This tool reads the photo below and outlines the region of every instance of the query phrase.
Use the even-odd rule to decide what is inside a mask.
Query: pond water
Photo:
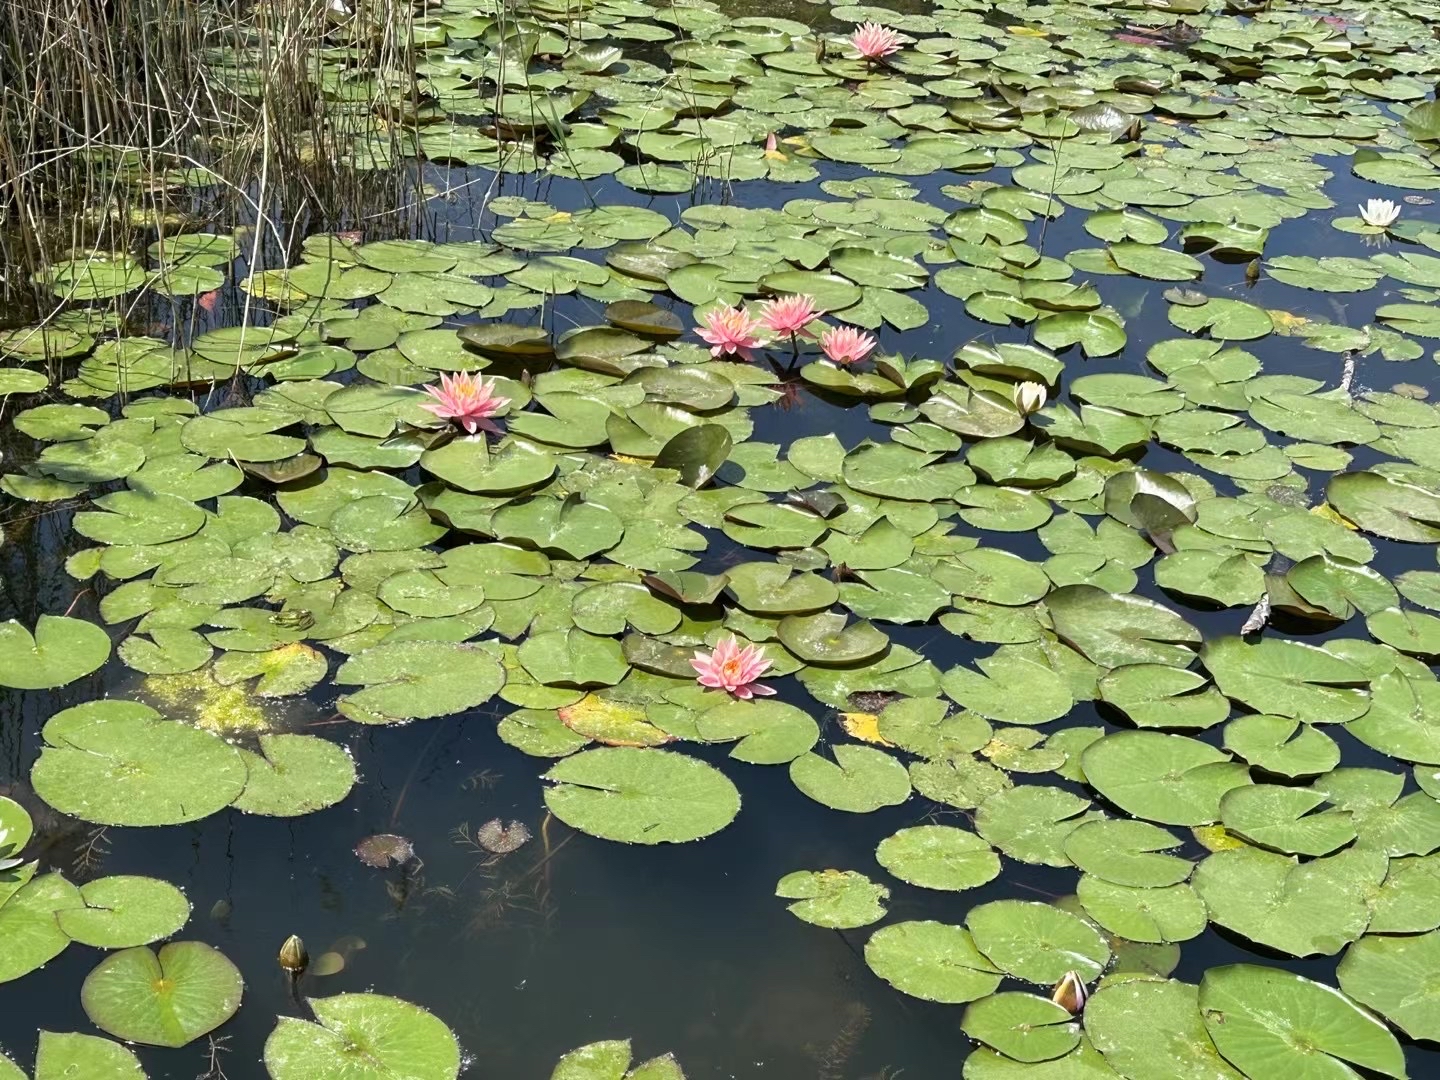
[[[706,4],[644,11],[619,0],[588,8],[568,66],[535,61],[532,101],[561,110],[572,143],[538,148],[543,173],[496,174],[453,150],[480,119],[460,99],[490,73],[489,16],[450,2],[421,22],[437,36],[423,66],[437,110],[418,130],[431,197],[397,236],[313,237],[302,252],[224,245],[219,284],[139,301],[126,354],[78,312],[124,303],[146,253],[57,269],[54,294],[78,288],[45,354],[29,296],[0,311],[5,365],[3,616],[42,640],[0,640],[1,827],[35,826],[0,894],[0,1050],[30,1075],[38,1030],[117,1036],[154,1080],[364,1077],[453,1077],[432,1031],[397,1049],[371,1020],[280,1054],[276,1017],[316,1018],[304,999],[380,994],[425,1007],[455,1035],[467,1077],[546,1077],[569,1050],[631,1038],[637,1063],[667,1052],[694,1078],[1058,1080],[1435,1076],[1440,1035],[1440,777],[1440,409],[1436,409],[1440,217],[1430,85],[1440,67],[1428,5],[949,5],[754,11]],[[133,874],[182,889],[190,916],[152,936],[211,945],[244,977],[238,1011],[182,975],[178,1046],[142,1036],[157,1004],[91,1000],[105,951],[55,929],[81,899],[35,899],[48,872],[82,885]],[[806,290],[841,301],[823,321],[875,331],[875,356],[847,369],[812,342],[712,361],[692,329],[708,308]],[[405,389],[465,368],[500,377],[503,436],[456,438]],[[687,657],[731,635],[765,647],[775,698],[746,707],[687,682]],[[636,165],[689,171],[701,144],[721,155],[690,191],[636,191]],[[860,63],[842,35],[871,18],[905,35],[885,64]],[[268,730],[343,746],[355,765],[283,758]],[[1094,996],[1077,1020],[1045,1001],[1071,968]],[[651,468],[678,433],[709,425],[705,443],[671,459],[712,479]],[[296,981],[275,959],[289,934],[307,945],[311,968]],[[801,600],[755,578],[779,564],[807,577]],[[1355,204],[1405,196],[1390,226],[1362,223]],[[356,857],[368,837],[414,851],[385,867]],[[532,326],[530,357],[510,342],[457,329]],[[621,319],[608,304],[644,299],[679,317],[676,337],[653,309]],[[202,699],[229,742],[190,742]],[[526,841],[505,853],[483,825],[522,824]],[[1011,391],[1042,383],[1048,403],[1027,417]],[[274,341],[226,337],[247,313]],[[642,72],[688,63],[682,89]],[[138,1076],[80,1056],[85,1077]],[[357,1064],[360,1031],[389,1065]],[[151,911],[132,898],[115,903],[117,924]],[[259,751],[282,765],[258,795]],[[123,701],[145,702],[166,719],[122,716]],[[261,671],[293,686],[265,699]],[[613,35],[626,60],[591,55]],[[520,14],[553,36],[558,15]]]

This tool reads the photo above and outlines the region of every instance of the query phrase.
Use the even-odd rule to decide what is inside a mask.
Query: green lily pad
[[[852,929],[878,922],[886,914],[884,903],[890,891],[856,871],[831,870],[817,871],[795,871],[780,879],[776,887],[776,897],[798,901],[787,906],[790,912],[803,921],[829,929]]]
[[[65,1078],[82,1076],[90,1080],[145,1080],[146,1073],[133,1053],[123,1046],[108,1039],[76,1033],[59,1033],[42,1030],[39,1034],[35,1072],[35,1080],[61,1080]],[[0,1080],[12,1080],[6,1071],[8,1062],[0,1056]],[[17,1067],[14,1073],[14,1080],[26,1080]]]
[[[1084,1019],[1085,1032],[1113,1069],[1128,1080],[1164,1076],[1180,1080],[1243,1080],[1241,1076],[1220,1055],[1208,1034],[1198,1003],[1198,987],[1181,982],[1139,979],[1114,982],[1098,989],[1086,1004]]]
[[[0,625],[0,685],[26,690],[47,689],[67,685],[89,674],[104,665],[110,654],[110,639],[103,629],[83,620],[62,616],[41,615],[37,621],[34,635],[14,619]]]
[[[1215,748],[1192,738],[1142,731],[1122,731],[1093,742],[1084,752],[1081,763],[1088,781],[1108,800],[1135,817],[1164,824],[1199,825],[1219,821],[1221,799],[1230,790],[1251,782],[1246,767]]]
[[[272,816],[291,817],[310,813],[338,803],[349,794],[356,780],[356,770],[353,760],[343,747],[314,736],[266,733],[259,736],[260,754],[242,750],[247,768],[246,786],[233,805],[243,812]]]
[[[62,911],[83,906],[84,902],[78,889],[57,872],[30,878],[17,888],[7,883],[0,895],[8,896],[0,906],[0,932],[5,935],[6,947],[0,955],[0,983],[17,979],[43,966],[64,951],[71,939],[59,927],[57,917]]]
[[[886,806],[900,805],[909,798],[911,787],[910,779],[903,765],[893,757],[873,747],[843,744],[832,747],[834,761],[812,752],[796,758],[790,764],[790,779],[805,794],[816,801],[836,809],[856,813],[868,813]]]
[[[273,1080],[389,1080],[402,1075],[412,1080],[454,1080],[459,1074],[462,1056],[455,1036],[443,1022],[421,1007],[393,997],[369,993],[346,993],[327,998],[307,999],[316,1022],[281,1015],[264,1046],[264,1063]]]
[[[1348,948],[1337,970],[1337,976],[1342,990],[1354,1000],[1376,1011],[1412,1038],[1433,1041],[1440,1028],[1440,995],[1433,986],[1432,975],[1440,948],[1440,932],[1432,932],[1411,936],[1391,936],[1368,934]]]
[[[875,974],[903,993],[926,1000],[954,1005],[988,997],[1000,984],[1004,975],[976,947],[969,929],[932,921],[915,921],[894,924],[882,928],[870,937],[865,946],[865,961]]]
[[[486,652],[474,646],[445,642],[417,641],[379,644],[347,660],[334,675],[336,685],[364,687],[345,696],[340,705],[353,719],[357,714],[372,722],[393,722],[450,715],[468,710],[489,700],[504,684],[503,668]]]
[[[219,951],[201,942],[178,942],[164,945],[157,954],[147,947],[129,948],[107,957],[87,976],[80,995],[87,1015],[102,1030],[125,1041],[168,1047],[181,1047],[224,1024],[239,1009],[244,983],[238,969]]]
[[[972,1039],[1001,1051],[1009,1057],[1022,1062],[1038,1062],[1058,1058],[1074,1049],[1080,1042],[1080,1025],[1068,1010],[1046,998],[1027,993],[1008,992],[995,994],[968,1005],[961,1019],[961,1027]]]
[[[1096,978],[1109,962],[1111,953],[1103,937],[1081,918],[1046,903],[1012,900],[998,900],[972,908],[965,919],[976,947],[996,966],[1014,976],[1031,982],[1049,984],[1057,982],[1069,971],[1074,970],[1087,982]]]
[[[74,707],[53,715],[42,730],[45,744],[30,776],[37,793],[54,808],[83,820],[112,825],[153,826],[197,820],[226,807],[241,793],[245,783],[245,767],[238,750],[214,734],[165,719],[146,705],[109,698]]]
[[[903,829],[881,841],[876,851],[876,860],[896,877],[911,884],[926,888],[957,891],[978,887],[998,877],[1002,869],[999,858],[988,843],[975,834],[951,826],[925,825]]]
[[[1247,964],[1236,964],[1209,969],[1200,983],[1199,1004],[1212,1040],[1225,1056],[1251,1076],[1281,1073],[1305,1080],[1339,1076],[1343,1061],[1392,1077],[1404,1078],[1407,1074],[1403,1051],[1398,1042],[1379,1020],[1330,987],[1280,969]]]
[[[551,1080],[686,1080],[672,1054],[666,1054],[637,1065],[632,1071],[632,1050],[630,1040],[614,1040],[594,1043],[569,1052],[562,1057],[551,1076]]]
[[[612,747],[589,750],[561,761],[542,777],[554,785],[545,789],[546,806],[564,823],[590,835],[626,843],[680,843],[707,837],[728,825],[740,811],[740,797],[733,784],[719,771],[693,758],[665,750]]]
[[[83,907],[66,908],[55,912],[60,929],[74,941],[99,948],[114,949],[146,945],[176,933],[189,919],[191,906],[186,896],[171,884],[152,878],[133,876],[111,876],[90,881],[79,889]]]

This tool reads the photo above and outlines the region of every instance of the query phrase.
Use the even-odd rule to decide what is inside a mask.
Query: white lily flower
[[[1020,413],[1027,416],[1041,409],[1046,403],[1048,396],[1046,388],[1043,384],[1031,381],[1026,381],[1018,384],[1012,390],[1012,400]]]
[[[1361,219],[1367,225],[1379,228],[1388,228],[1396,222],[1401,214],[1401,205],[1388,200],[1378,199],[1372,199],[1359,206]]]

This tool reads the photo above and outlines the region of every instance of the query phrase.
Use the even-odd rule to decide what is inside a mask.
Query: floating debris
[[[376,868],[386,868],[407,862],[415,857],[414,845],[408,838],[394,834],[375,834],[362,839],[354,849],[356,856],[366,865]]]
[[[532,835],[528,827],[520,821],[512,821],[506,824],[497,818],[483,824],[476,830],[475,837],[478,843],[489,852],[497,854],[507,854],[518,849],[530,840]]]

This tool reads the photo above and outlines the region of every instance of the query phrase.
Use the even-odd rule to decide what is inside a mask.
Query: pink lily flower
[[[702,327],[697,330],[698,335],[712,346],[710,350],[712,357],[720,358],[730,354],[747,361],[753,360],[753,349],[764,346],[767,342],[759,336],[761,325],[746,312],[738,308],[723,305],[710,309],[702,318]]]
[[[861,58],[871,61],[883,58],[900,50],[900,36],[898,32],[873,22],[864,22],[849,39],[850,43],[857,51]]]
[[[815,308],[812,295],[794,294],[766,302],[761,307],[761,322],[764,327],[777,334],[793,337],[805,329],[810,322],[824,314],[822,310]]]
[[[833,363],[843,366],[857,363],[865,359],[877,346],[877,340],[871,335],[851,327],[837,327],[826,331],[820,338],[820,345],[827,358]]]
[[[763,649],[754,645],[747,645],[742,648],[733,635],[718,642],[711,654],[697,650],[690,663],[697,673],[697,682],[704,687],[722,689],[737,699],[748,700],[756,696],[769,696],[777,692],[771,687],[762,685],[757,681],[771,666],[772,662],[764,657]]]
[[[480,429],[499,434],[500,428],[489,419],[505,408],[511,399],[495,395],[499,383],[493,379],[478,378],[466,371],[452,377],[442,373],[440,386],[428,385],[421,388],[435,400],[422,403],[421,407],[441,418],[458,422],[470,435]]]

